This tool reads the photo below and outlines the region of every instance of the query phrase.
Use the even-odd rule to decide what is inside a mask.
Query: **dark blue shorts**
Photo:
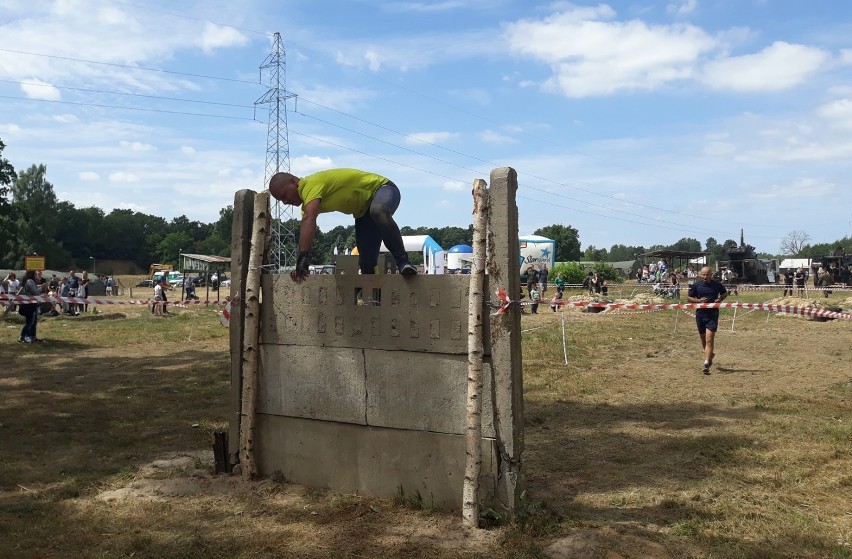
[[[704,333],[708,330],[716,332],[718,328],[718,315],[716,316],[696,316],[696,322],[699,333]]]

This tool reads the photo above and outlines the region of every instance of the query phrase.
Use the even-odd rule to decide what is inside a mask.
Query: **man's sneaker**
[[[710,373],[711,362],[709,361],[705,361],[703,365],[702,371],[705,375]]]
[[[405,262],[399,269],[401,275],[405,277],[409,277],[417,275],[417,269],[409,262]]]
[[[34,341],[32,337],[26,336],[23,341],[25,342],[23,343],[33,343],[33,341]]]

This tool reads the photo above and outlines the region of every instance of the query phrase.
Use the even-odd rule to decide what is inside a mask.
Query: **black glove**
[[[300,282],[307,278],[310,272],[309,270],[310,252],[304,251],[299,253],[295,269],[291,274],[291,278],[295,281]]]

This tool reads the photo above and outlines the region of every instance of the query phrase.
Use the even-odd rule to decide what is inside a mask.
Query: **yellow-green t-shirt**
[[[323,171],[310,175],[299,180],[298,193],[304,205],[315,199],[321,199],[319,213],[336,211],[349,214],[357,218],[363,216],[367,212],[369,202],[377,189],[390,181],[386,178],[379,175],[354,169],[341,168]]]

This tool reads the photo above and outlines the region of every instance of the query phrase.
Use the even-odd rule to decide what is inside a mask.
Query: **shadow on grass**
[[[651,515],[647,508],[631,508],[630,493],[637,487],[646,489],[680,487],[686,492],[691,485],[733,461],[743,462],[737,450],[752,447],[752,438],[728,433],[720,428],[718,433],[698,435],[686,431],[699,428],[710,429],[730,420],[749,421],[757,417],[757,412],[726,410],[696,403],[615,405],[559,401],[552,404],[531,403],[527,408],[526,457],[527,474],[531,492],[544,498],[558,508],[569,511],[572,518],[591,520],[648,520],[653,517],[666,524],[693,513],[691,507],[672,502],[662,502]],[[579,494],[624,493],[602,508],[590,508],[573,502]]]

